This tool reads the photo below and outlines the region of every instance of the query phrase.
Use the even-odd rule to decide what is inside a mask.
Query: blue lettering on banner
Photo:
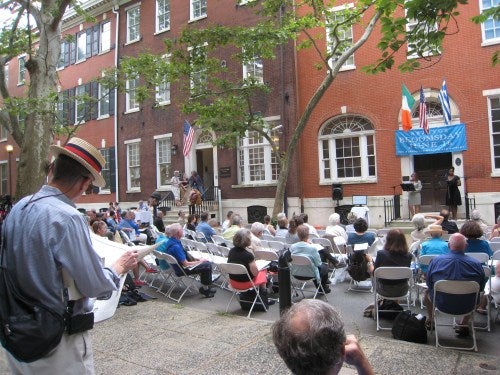
[[[423,129],[416,129],[406,132],[399,130],[395,132],[396,152],[397,156],[417,155],[464,151],[467,150],[465,124],[458,124],[439,127],[432,127],[429,134],[425,134]]]

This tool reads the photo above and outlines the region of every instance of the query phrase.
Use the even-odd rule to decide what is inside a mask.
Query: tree
[[[489,19],[493,19],[496,21],[500,21],[500,5],[497,6],[484,10],[483,10],[481,14],[472,18],[472,21],[477,24],[480,24],[485,22]],[[500,51],[499,52],[498,50],[493,53],[492,58],[492,65],[494,66],[500,63],[499,57]]]
[[[9,0],[0,4],[0,10],[11,11],[14,15],[12,22],[4,27],[0,32],[0,92],[3,102],[0,111],[0,124],[8,130],[20,148],[20,161],[18,165],[18,177],[16,185],[16,195],[20,197],[30,194],[37,190],[44,181],[47,164],[48,149],[52,139],[52,128],[54,121],[54,107],[57,96],[57,75],[56,70],[59,58],[62,16],[71,0],[49,0],[39,1]],[[5,82],[4,69],[6,64],[21,53],[26,53],[25,67],[29,77],[27,81],[27,91],[24,98],[16,97],[11,95]],[[28,27],[23,27],[22,19],[27,19]],[[30,22],[34,22],[35,28],[31,28]]]

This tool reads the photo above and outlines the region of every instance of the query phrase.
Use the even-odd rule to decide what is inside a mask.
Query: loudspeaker
[[[332,184],[332,199],[335,200],[342,200],[343,198],[343,188],[341,184]]]

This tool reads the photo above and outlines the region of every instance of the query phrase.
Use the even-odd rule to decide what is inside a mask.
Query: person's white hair
[[[265,226],[261,223],[259,222],[253,222],[251,226],[251,231],[254,235],[258,235],[258,234],[263,232],[265,230]]]
[[[471,218],[471,220],[481,220],[481,214],[479,210],[478,209],[474,209],[474,211],[473,209],[470,216]]]
[[[334,213],[329,216],[329,223],[332,225],[336,225],[340,224],[340,215],[338,213]]]
[[[286,214],[282,212],[280,213],[278,213],[277,216],[277,220],[282,220],[286,219]]]
[[[418,230],[422,230],[424,227],[425,229],[425,216],[422,214],[415,214],[412,219],[412,222],[415,227]]]

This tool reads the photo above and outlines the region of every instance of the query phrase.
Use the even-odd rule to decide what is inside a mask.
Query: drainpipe
[[[119,195],[119,187],[118,183],[119,179],[118,156],[118,105],[118,89],[116,84],[114,90],[115,91],[114,100],[114,105],[115,109],[114,113],[114,133],[115,155],[115,187],[116,185],[115,194],[116,198],[115,199],[116,202],[121,202]],[[115,15],[115,58],[114,65],[116,69],[118,66],[118,60],[119,38],[119,19],[120,19],[118,10],[119,8],[118,2],[115,1],[113,6],[112,11]]]

